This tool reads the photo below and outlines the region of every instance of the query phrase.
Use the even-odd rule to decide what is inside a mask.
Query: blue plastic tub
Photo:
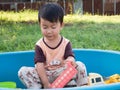
[[[101,74],[102,76],[106,77],[110,76],[114,74],[120,74],[120,52],[118,51],[103,50],[91,49],[73,49],[73,52],[74,50],[76,60],[81,61],[86,65],[88,73],[92,72]],[[20,81],[17,75],[17,73],[20,67],[23,66],[34,66],[34,51],[20,51],[18,52],[10,52],[0,53],[0,82],[5,81],[11,81],[16,82],[18,88],[26,89],[26,88]],[[97,90],[106,89],[110,90],[110,89],[114,90],[116,89],[120,89],[120,83],[114,83],[112,84],[99,85],[91,86],[75,87],[67,88],[63,88],[66,90],[90,90],[92,89]],[[5,90],[10,90],[10,87],[9,89],[5,88],[0,88],[0,89]],[[62,90],[63,89],[58,89],[58,90]]]

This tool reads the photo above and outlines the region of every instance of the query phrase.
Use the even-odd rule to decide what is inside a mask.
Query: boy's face
[[[41,31],[44,37],[48,39],[48,40],[52,40],[57,38],[59,35],[61,29],[62,29],[63,26],[64,25],[59,22],[60,21],[56,22],[51,22],[42,18],[40,20]]]

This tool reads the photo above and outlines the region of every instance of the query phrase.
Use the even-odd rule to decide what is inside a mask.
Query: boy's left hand
[[[77,64],[76,63],[74,59],[69,59],[69,58],[64,61],[65,65],[67,62],[71,62],[71,65],[75,67],[76,67]]]
[[[68,60],[65,62],[71,62],[71,65],[75,67],[76,67],[76,62],[74,61]]]
[[[77,65],[74,58],[73,57],[69,57],[65,60],[65,64],[67,62],[71,62],[71,63],[75,68]]]

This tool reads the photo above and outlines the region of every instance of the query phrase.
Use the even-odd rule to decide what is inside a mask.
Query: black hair
[[[51,22],[56,22],[60,21],[61,25],[62,24],[64,16],[64,12],[62,7],[61,6],[57,4],[49,3],[50,4],[46,4],[41,7],[43,8],[40,8],[38,15],[38,20],[40,23],[40,18],[42,18]]]

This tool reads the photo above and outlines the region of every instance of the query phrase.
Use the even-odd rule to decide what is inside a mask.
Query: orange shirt
[[[60,60],[58,61],[63,62],[63,60],[64,60],[69,56],[74,56],[72,50],[71,45],[68,39],[67,39],[63,37],[62,36],[61,40],[57,46],[58,47],[52,48],[50,47],[45,43],[44,38],[42,38],[36,43],[37,49],[35,51],[35,63],[40,62],[44,62],[46,66],[50,66],[50,63],[54,60]],[[40,60],[40,59],[44,59],[45,60]],[[39,51],[37,50],[39,47]]]

